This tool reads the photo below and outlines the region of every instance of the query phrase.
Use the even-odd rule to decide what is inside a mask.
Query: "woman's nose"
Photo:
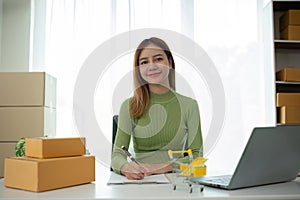
[[[153,63],[149,63],[149,70],[154,70],[158,68],[157,64],[156,64],[152,62]]]

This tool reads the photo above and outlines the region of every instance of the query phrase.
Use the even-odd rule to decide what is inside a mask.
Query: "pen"
[[[126,154],[130,159],[132,161],[139,165],[139,164],[136,159],[132,156],[125,146],[122,146],[121,148]]]

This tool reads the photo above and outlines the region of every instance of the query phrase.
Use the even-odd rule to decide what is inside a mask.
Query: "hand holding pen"
[[[121,172],[123,174],[129,179],[139,179],[137,180],[143,179],[146,173],[146,171],[140,164],[130,153],[125,146],[122,146],[121,148],[126,155],[132,162],[126,164],[122,167]]]
[[[136,163],[136,164],[140,165],[137,161],[131,154],[127,149],[125,146],[122,146],[121,148],[127,156],[131,161]]]

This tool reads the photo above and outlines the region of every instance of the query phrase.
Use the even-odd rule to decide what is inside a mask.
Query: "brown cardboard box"
[[[56,108],[56,79],[49,75],[44,72],[0,72],[0,92],[1,96],[0,101],[0,106],[12,106],[10,107],[19,106],[36,106]]]
[[[277,93],[277,101],[276,105],[277,107],[286,106],[300,106],[300,93]]]
[[[72,157],[55,158],[43,159],[23,157],[5,158],[4,186],[9,187],[21,189],[38,192],[60,188],[82,184],[91,182],[95,180],[95,156],[76,156]]]
[[[277,122],[284,124],[300,124],[300,106],[284,106],[279,108],[279,121]]]
[[[300,68],[285,68],[277,72],[276,73],[276,80],[281,81],[289,81],[293,82],[293,81],[295,82],[300,81]]]
[[[280,18],[280,22],[279,20],[280,26],[280,30],[286,29],[285,28],[289,25],[300,25],[300,10],[289,10],[283,14]]]
[[[287,27],[280,32],[280,38],[286,40],[300,40],[300,25],[288,25]]]
[[[4,176],[4,159],[8,157],[11,157],[15,156],[15,148],[16,142],[0,142],[0,178],[3,178]]]
[[[46,135],[50,136],[50,135],[54,136],[56,131],[56,109],[45,107],[0,107],[0,120],[1,124],[0,129],[0,141],[18,141],[22,137],[40,137]]]
[[[43,158],[65,157],[70,156],[78,156],[86,154],[85,149],[85,138],[81,137],[74,137],[72,138],[26,138],[25,140],[26,146],[25,151],[25,155],[30,157]]]

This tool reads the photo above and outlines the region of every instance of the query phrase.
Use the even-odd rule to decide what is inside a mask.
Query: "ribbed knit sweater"
[[[179,94],[171,90],[164,94],[160,94],[150,93],[150,102],[143,116],[138,119],[132,119],[129,113],[129,105],[130,99],[125,100],[121,106],[119,114],[118,126],[117,133],[113,150],[111,166],[116,173],[120,173],[120,170],[124,164],[128,163],[127,158],[123,151],[120,149],[123,145],[128,148],[131,138],[133,143],[134,155],[137,161],[141,163],[162,163],[171,161],[167,153],[168,150],[176,150],[191,149],[193,153],[193,158],[198,157],[203,155],[203,145],[198,105],[196,100]],[[188,158],[181,158],[182,162],[186,162]]]

